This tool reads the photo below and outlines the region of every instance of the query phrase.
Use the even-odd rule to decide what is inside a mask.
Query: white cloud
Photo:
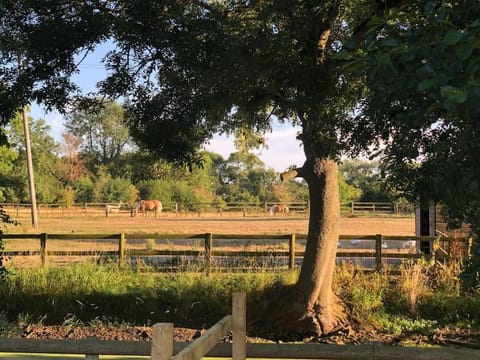
[[[267,168],[272,168],[279,172],[283,171],[291,165],[301,166],[305,159],[303,149],[296,137],[299,128],[294,128],[289,125],[283,125],[275,127],[272,133],[267,134],[266,138],[268,149],[263,149],[257,152],[260,158],[265,164]],[[219,136],[215,136],[211,142],[205,146],[205,149],[222,155],[226,160],[232,152],[235,152],[234,141],[234,137]]]

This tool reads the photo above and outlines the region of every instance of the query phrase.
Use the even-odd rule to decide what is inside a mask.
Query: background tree
[[[59,196],[57,202],[68,207],[73,206],[75,203],[76,198],[75,197],[75,191],[73,187],[69,185],[65,187],[59,192]]]
[[[345,182],[357,189],[357,194],[352,197],[356,200],[366,202],[385,202],[394,201],[393,194],[389,194],[386,189],[385,179],[382,176],[380,164],[378,161],[354,160],[345,160],[340,167],[340,172],[343,174]]]
[[[63,186],[56,177],[56,169],[59,151],[59,145],[50,134],[50,126],[46,124],[44,119],[40,119],[36,120],[29,117],[31,147],[33,163],[37,200],[44,203],[52,203],[56,201]],[[23,188],[17,188],[19,191],[16,195],[21,202],[27,202],[29,198],[25,146],[23,124],[23,119],[19,113],[11,122],[8,131],[8,137],[10,145],[15,148],[19,155],[15,162],[15,166],[13,171],[23,186]]]
[[[4,227],[6,224],[10,224],[17,225],[17,222],[13,220],[12,219],[9,214],[5,211],[1,205],[0,206],[0,222]],[[5,280],[8,275],[8,270],[5,266],[5,262],[6,258],[2,255],[0,255],[0,282]],[[0,250],[3,254],[4,247],[3,240],[0,236]],[[0,230],[0,235],[2,231],[3,230]]]
[[[341,170],[338,175],[339,189],[340,202],[343,204],[352,202],[353,201],[357,201],[361,198],[362,194],[362,190],[350,184],[346,181],[344,173]]]
[[[135,194],[134,185],[132,185],[128,179],[122,178],[114,178],[107,172],[105,168],[100,167],[97,175],[93,184],[93,201],[102,203],[106,202],[110,203],[114,202],[115,203],[121,202],[128,203],[132,203],[132,194]]]
[[[218,190],[218,194],[222,195],[225,201],[230,202],[236,202],[257,203],[275,200],[275,195],[273,191],[273,185],[276,181],[278,177],[274,170],[266,170],[264,164],[255,153],[247,152],[240,152],[238,151],[231,154],[225,162],[220,175],[221,184]]]
[[[123,125],[124,110],[122,106],[112,101],[107,101],[100,104],[100,108],[96,107],[90,111],[81,108],[77,109],[66,117],[65,128],[74,135],[83,139],[82,150],[82,154],[89,164],[91,170],[100,165],[106,166],[114,163],[127,148],[131,144],[128,129]]]
[[[83,162],[80,158],[79,153],[80,147],[83,141],[82,138],[73,134],[68,132],[62,133],[63,143],[61,145],[62,155],[57,164],[56,176],[66,185],[71,185],[79,178],[87,173],[86,167],[84,166]]]
[[[83,176],[74,181],[73,187],[75,191],[75,202],[80,203],[95,202],[94,195],[94,183],[92,178],[88,176]]]
[[[172,189],[172,182],[169,180],[151,179],[149,180],[144,180],[139,182],[137,186],[138,188],[138,199],[157,199],[161,201],[163,206],[168,207],[173,206],[175,202],[172,197],[173,192]]]
[[[18,201],[14,195],[16,185],[19,184],[15,180],[16,177],[14,171],[15,162],[19,155],[17,151],[9,146],[5,145],[1,145],[0,148],[0,202],[7,202]]]

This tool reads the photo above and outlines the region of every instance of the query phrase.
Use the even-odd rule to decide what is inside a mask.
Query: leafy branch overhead
[[[477,223],[479,218],[478,210],[480,187],[477,156],[480,150],[478,139],[480,128],[479,116],[480,84],[478,73],[480,66],[480,4],[476,1],[462,1],[454,4],[448,1],[427,1],[416,7],[408,7],[392,13],[387,19],[372,19],[370,26],[372,30],[365,39],[350,42],[336,55],[343,64],[344,73],[365,77],[367,86],[356,115],[352,117],[350,123],[352,147],[363,148],[365,138],[377,138],[379,146],[384,156],[384,168],[391,181],[408,189],[414,199],[419,192],[429,199],[445,202],[450,210],[450,219],[461,221],[466,218],[473,223]]]

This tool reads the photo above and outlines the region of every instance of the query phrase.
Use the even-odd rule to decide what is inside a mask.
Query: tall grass
[[[42,322],[46,324],[91,324],[101,322],[147,325],[160,321],[173,322],[179,326],[208,327],[231,311],[231,297],[234,292],[245,291],[247,295],[249,313],[259,313],[265,306],[264,295],[279,284],[290,285],[295,281],[297,274],[288,272],[222,273],[213,271],[208,275],[200,272],[148,273],[131,268],[122,268],[114,264],[79,263],[63,267],[13,269],[0,288],[0,311],[11,320],[23,325],[32,322]],[[460,326],[478,326],[480,322],[480,292],[462,292],[457,269],[446,265],[423,262],[405,262],[399,274],[391,272],[388,268],[380,273],[365,273],[352,264],[343,264],[336,267],[334,290],[347,305],[350,316],[356,326],[398,335],[408,332],[418,332],[427,333],[436,327],[449,325]]]
[[[159,321],[171,321],[185,324],[208,325],[231,311],[231,295],[238,290],[248,293],[248,300],[252,305],[260,300],[263,289],[277,282],[290,283],[292,275],[288,273],[278,273],[270,274],[266,272],[229,274],[213,272],[207,276],[203,273],[182,272],[174,273],[147,273],[130,268],[121,268],[114,264],[79,263],[63,267],[28,268],[13,270],[0,288],[0,309],[11,321],[34,322],[42,322],[46,324],[61,324],[65,322],[87,323],[101,319],[107,322],[126,322],[134,324],[146,325]]]
[[[354,265],[346,263],[338,266],[335,275],[336,291],[349,307],[352,318],[358,327],[371,328],[382,332],[398,335],[409,332],[420,332],[425,334],[437,327],[450,325],[471,327],[480,325],[480,292],[461,292],[458,264],[451,264],[431,263],[421,260],[416,262],[408,261],[402,263],[399,274],[397,269],[387,269],[380,273],[371,272],[367,273],[361,271]]]

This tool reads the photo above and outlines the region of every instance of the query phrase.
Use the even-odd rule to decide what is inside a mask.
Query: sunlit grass
[[[231,294],[241,291],[247,293],[247,307],[251,313],[265,305],[265,293],[279,284],[290,285],[296,281],[298,273],[285,271],[270,272],[266,270],[250,273],[225,273],[211,269],[210,273],[198,272],[147,273],[131,267],[120,267],[114,262],[101,264],[85,262],[61,267],[27,268],[15,269],[0,287],[0,312],[4,314],[0,325],[6,335],[15,333],[15,327],[6,325],[13,322],[19,327],[40,323],[71,326],[82,325],[134,325],[149,326],[156,322],[171,322],[184,325],[191,324],[208,328],[212,319],[216,321],[231,311]],[[357,327],[372,328],[397,336],[406,333],[429,333],[442,326],[477,327],[480,323],[480,295],[479,291],[466,293],[459,290],[458,279],[447,266],[422,262],[406,262],[400,273],[392,274],[387,270],[380,273],[371,272],[366,273],[352,264],[337,265],[335,272],[334,290],[346,305],[346,309]]]

